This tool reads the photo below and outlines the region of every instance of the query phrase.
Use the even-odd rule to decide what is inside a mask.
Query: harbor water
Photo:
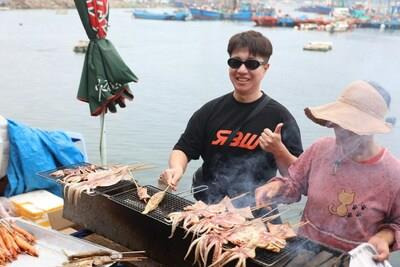
[[[354,79],[376,80],[392,94],[392,105],[390,116],[400,118],[400,31],[395,32],[362,29],[341,33],[330,34],[326,32],[301,31],[285,28],[270,28],[254,27],[253,22],[209,21],[155,21],[134,19],[128,9],[111,9],[108,39],[112,41],[126,63],[139,78],[139,82],[130,86],[136,98],[123,109],[119,109],[117,114],[106,114],[108,163],[123,163],[143,162],[153,165],[153,169],[136,174],[142,184],[156,184],[160,172],[166,167],[170,151],[184,129],[192,113],[207,101],[233,90],[228,75],[226,46],[230,36],[238,32],[252,29],[260,31],[272,41],[275,50],[270,61],[271,66],[263,82],[263,90],[286,106],[296,118],[300,127],[305,149],[319,137],[332,134],[331,130],[319,126],[306,119],[303,111],[304,107],[317,105],[334,100],[344,86]],[[85,54],[75,54],[72,50],[76,43],[87,38],[76,10],[71,10],[61,15],[52,10],[10,10],[0,12],[0,74],[1,80],[0,115],[36,127],[51,130],[64,130],[82,133],[85,139],[90,163],[99,163],[99,136],[100,126],[99,117],[90,117],[88,105],[77,100],[76,96]],[[392,133],[376,137],[380,142],[391,150],[396,156],[400,156],[399,125],[395,125]],[[333,49],[327,53],[303,51],[302,47],[309,41],[326,41],[332,43]],[[202,162],[191,162],[179,190],[187,189],[190,185],[191,172]]]

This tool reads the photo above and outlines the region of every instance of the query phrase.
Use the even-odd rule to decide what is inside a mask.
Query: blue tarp
[[[9,161],[7,173],[9,183],[5,190],[5,196],[8,197],[15,195],[40,189],[44,189],[62,197],[61,186],[55,182],[37,175],[38,172],[50,170],[62,166],[83,162],[84,160],[83,154],[80,151],[74,144],[69,136],[65,133],[61,131],[47,131],[29,127],[8,119],[9,153]]]

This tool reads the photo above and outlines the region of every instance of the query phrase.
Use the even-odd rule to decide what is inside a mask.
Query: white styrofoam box
[[[13,203],[18,205],[24,206],[32,213],[40,212],[44,212],[56,209],[62,208],[64,203],[63,199],[45,190],[38,190],[13,196],[10,199]]]
[[[6,174],[8,165],[9,155],[9,148],[8,129],[7,120],[3,117],[0,114],[0,178],[4,177]]]

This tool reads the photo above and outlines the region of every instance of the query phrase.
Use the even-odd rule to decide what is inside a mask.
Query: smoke
[[[257,151],[250,155],[231,157],[221,156],[216,165],[212,168],[213,177],[208,194],[208,203],[213,203],[217,202],[226,196],[233,197],[237,196],[243,193],[249,193],[246,195],[234,201],[236,207],[255,206],[254,192],[257,187],[263,184],[271,177],[276,176],[276,166],[273,160],[271,160],[272,155],[268,155],[262,151]]]

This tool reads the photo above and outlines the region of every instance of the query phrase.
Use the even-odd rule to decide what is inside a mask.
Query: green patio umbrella
[[[89,103],[91,116],[96,116],[100,115],[101,126],[100,141],[100,158],[103,165],[107,163],[106,155],[105,114],[108,110],[111,112],[116,112],[116,106],[125,107],[125,99],[129,100],[133,100],[133,95],[129,88],[129,83],[138,81],[137,77],[124,62],[110,41],[106,39],[108,26],[109,8],[109,4],[108,0],[74,0],[76,7],[88,37],[90,41],[86,53],[78,92],[77,96],[79,100]]]

